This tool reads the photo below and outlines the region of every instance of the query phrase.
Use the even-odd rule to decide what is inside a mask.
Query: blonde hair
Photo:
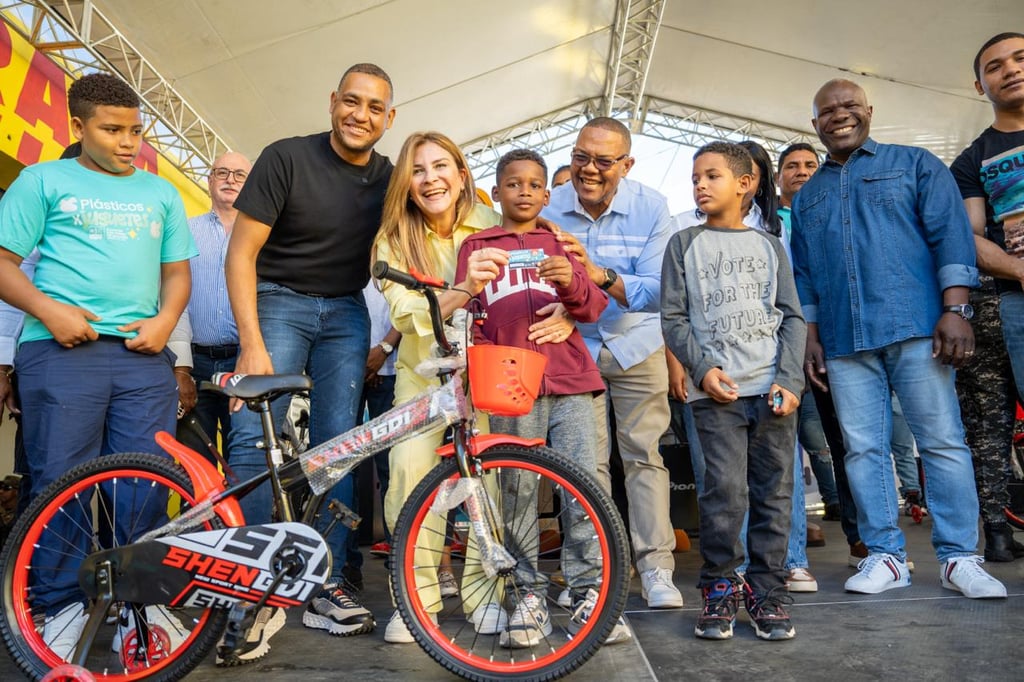
[[[457,145],[447,136],[434,131],[412,133],[407,139],[401,149],[385,196],[381,226],[375,241],[371,261],[376,261],[378,244],[386,242],[393,257],[392,265],[404,269],[414,268],[420,272],[439,277],[438,266],[426,242],[427,221],[419,209],[410,196],[415,153],[424,144],[433,142],[452,156],[458,169],[464,176],[463,190],[457,198],[454,225],[459,226],[466,220],[477,200],[475,186],[465,157]]]

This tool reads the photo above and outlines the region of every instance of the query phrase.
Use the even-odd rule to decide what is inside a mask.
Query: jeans
[[[199,390],[196,404],[192,411],[199,425],[215,446],[222,450],[229,441],[231,426],[231,417],[228,398],[212,391]],[[209,381],[212,375],[219,372],[234,372],[237,355],[224,358],[214,358],[202,353],[193,352],[193,367],[191,373],[196,382]],[[216,461],[200,437],[190,428],[183,427],[178,429],[178,439],[216,465]],[[218,442],[218,432],[221,438]]]
[[[796,416],[779,417],[773,414],[765,396],[741,398],[729,404],[720,404],[708,399],[691,403],[705,460],[705,487],[700,493],[700,547],[703,560],[699,583],[707,584],[721,578],[732,577],[744,558],[742,527],[745,514],[749,513],[748,529],[745,537],[749,563],[745,578],[756,593],[766,592],[785,583],[786,575],[785,564],[793,507],[793,455],[796,445]]]
[[[364,383],[359,406],[360,415],[359,423],[361,424],[382,414],[393,407],[395,391],[396,375],[379,375],[380,383],[374,387]],[[389,455],[390,449],[384,449],[374,454],[373,461],[379,483],[379,492],[382,502],[388,490],[390,475]],[[363,558],[359,550],[358,533],[350,533],[346,554],[346,563],[351,566],[361,567]],[[364,503],[372,513],[373,501],[361,502],[358,497],[358,490],[354,489],[353,496],[353,508],[358,512]],[[384,532],[384,541],[391,544],[390,528],[385,520],[382,524]],[[367,514],[361,514],[364,518]]]
[[[260,281],[257,286],[257,309],[263,339],[277,374],[308,374],[314,385],[310,393],[310,448],[355,427],[369,343],[369,320],[362,292],[343,297],[307,296],[272,282]],[[245,408],[233,414],[228,460],[240,479],[245,480],[267,469],[266,455],[256,444],[264,439],[259,414]],[[268,481],[240,501],[247,524],[267,523],[271,521],[272,492]],[[332,578],[339,579],[346,554],[348,528],[338,522],[326,540],[333,554]],[[335,498],[350,508],[354,505],[352,476],[346,476],[328,493],[316,527],[322,532],[330,521],[325,502]],[[271,409],[279,433],[291,396],[283,396],[272,402]]]
[[[1018,400],[1024,405],[1024,292],[1003,292],[1000,296],[1000,315],[1002,323],[1002,328],[1007,352],[1010,358],[1014,378],[1017,389]]]
[[[798,416],[798,441],[803,449],[807,452],[820,495],[824,504],[829,505],[838,503],[839,497],[833,470],[833,464],[828,443],[823,430],[822,422],[812,395],[808,392],[803,395]]]
[[[833,470],[841,513],[841,527],[848,543],[851,547],[860,541],[857,523],[857,507],[851,492],[845,464],[846,450],[831,391],[825,393],[816,387],[812,387],[813,398],[821,421],[823,433],[829,445],[833,466]]]
[[[787,571],[797,568],[808,568],[809,564],[806,553],[806,542],[807,524],[804,482],[802,472],[802,455],[799,447],[794,447],[793,487],[790,532],[787,548],[785,567]],[[694,474],[696,492],[698,496],[703,492],[706,466],[691,405],[687,403],[681,410],[687,437],[690,443],[690,451]],[[740,535],[740,540],[743,547],[744,557],[743,561],[735,571],[746,574],[748,568],[748,558],[746,544],[748,530],[749,514],[744,514]]]
[[[504,433],[525,438],[547,438],[555,452],[573,461],[582,469],[592,475],[596,472],[597,439],[592,396],[588,394],[539,396],[529,414],[517,417],[490,416],[490,426],[493,433]],[[539,540],[538,511],[538,477],[529,472],[511,471],[502,473],[499,479],[504,516],[512,531],[505,542],[516,546],[513,554],[521,557],[514,579],[516,585],[524,589],[535,588],[543,590],[547,588],[545,575],[537,571]],[[573,592],[582,596],[592,587],[598,587],[601,568],[600,554],[592,523],[583,511],[578,500],[562,493],[561,498],[561,530],[563,534],[561,565],[566,584]]]
[[[898,492],[904,499],[909,491],[921,492],[921,486],[917,460],[914,451],[914,438],[897,397],[893,395],[893,414],[891,448],[896,474],[899,480]]]
[[[145,452],[167,456],[154,442],[157,431],[174,431],[178,387],[173,372],[174,356],[168,349],[154,355],[136,353],[125,348],[123,338],[104,337],[66,350],[50,339],[23,343],[17,354],[24,444],[31,475],[33,497],[71,468],[104,455],[127,452]],[[32,559],[40,568],[33,570],[35,611],[52,615],[74,601],[86,601],[78,586],[77,569],[80,559],[91,551],[93,533],[101,535],[113,531],[119,544],[129,540],[127,533],[134,532],[134,537],[167,521],[167,497],[150,493],[148,483],[134,483],[122,477],[115,494],[109,483],[100,486],[99,494],[107,497],[114,512],[114,523],[102,528],[92,528],[86,512],[91,499],[82,499],[79,506],[68,505],[68,516],[55,517],[38,540],[39,548]],[[72,544],[80,550],[78,555],[71,550]]]
[[[978,505],[970,451],[967,447],[954,382],[954,370],[933,358],[931,337],[914,339],[826,361],[832,394],[847,450],[845,466],[858,511],[857,521],[861,538],[871,553],[888,553],[905,560],[905,541],[898,524],[899,511],[890,455],[892,423],[891,389],[898,397],[918,446],[927,481],[926,501],[933,520],[932,542],[940,562],[959,556],[974,555],[978,538]]]

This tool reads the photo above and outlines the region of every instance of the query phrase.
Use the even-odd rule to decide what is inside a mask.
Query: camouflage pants
[[[1017,394],[1009,359],[1004,343],[999,313],[999,297],[993,290],[972,290],[970,299],[976,313],[972,323],[976,344],[975,355],[967,365],[957,371],[956,382],[962,416],[968,443],[974,459],[975,478],[982,520],[986,522],[1004,521],[1003,508],[1010,504],[1007,482],[1011,480],[1010,461]]]

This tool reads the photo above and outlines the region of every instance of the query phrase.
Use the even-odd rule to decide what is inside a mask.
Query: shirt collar
[[[623,178],[619,183],[613,196],[611,202],[606,210],[596,218],[592,218],[583,206],[580,201],[577,193],[573,189],[573,199],[574,211],[588,219],[595,221],[611,213],[618,213],[624,215],[628,215],[634,192],[629,184],[627,179]]]
[[[869,136],[862,145],[851,153],[849,158],[853,158],[857,154],[862,152],[874,156],[877,151],[878,143],[871,138]],[[830,163],[836,165],[842,165],[833,160],[829,154],[826,158],[826,163]]]

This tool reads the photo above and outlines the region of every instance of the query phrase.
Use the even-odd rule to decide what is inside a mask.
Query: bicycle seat
[[[310,378],[306,375],[285,374],[281,375],[250,375],[223,372],[212,375],[210,382],[202,381],[201,390],[214,390],[230,397],[246,400],[270,400],[280,395],[310,390],[313,384]]]

